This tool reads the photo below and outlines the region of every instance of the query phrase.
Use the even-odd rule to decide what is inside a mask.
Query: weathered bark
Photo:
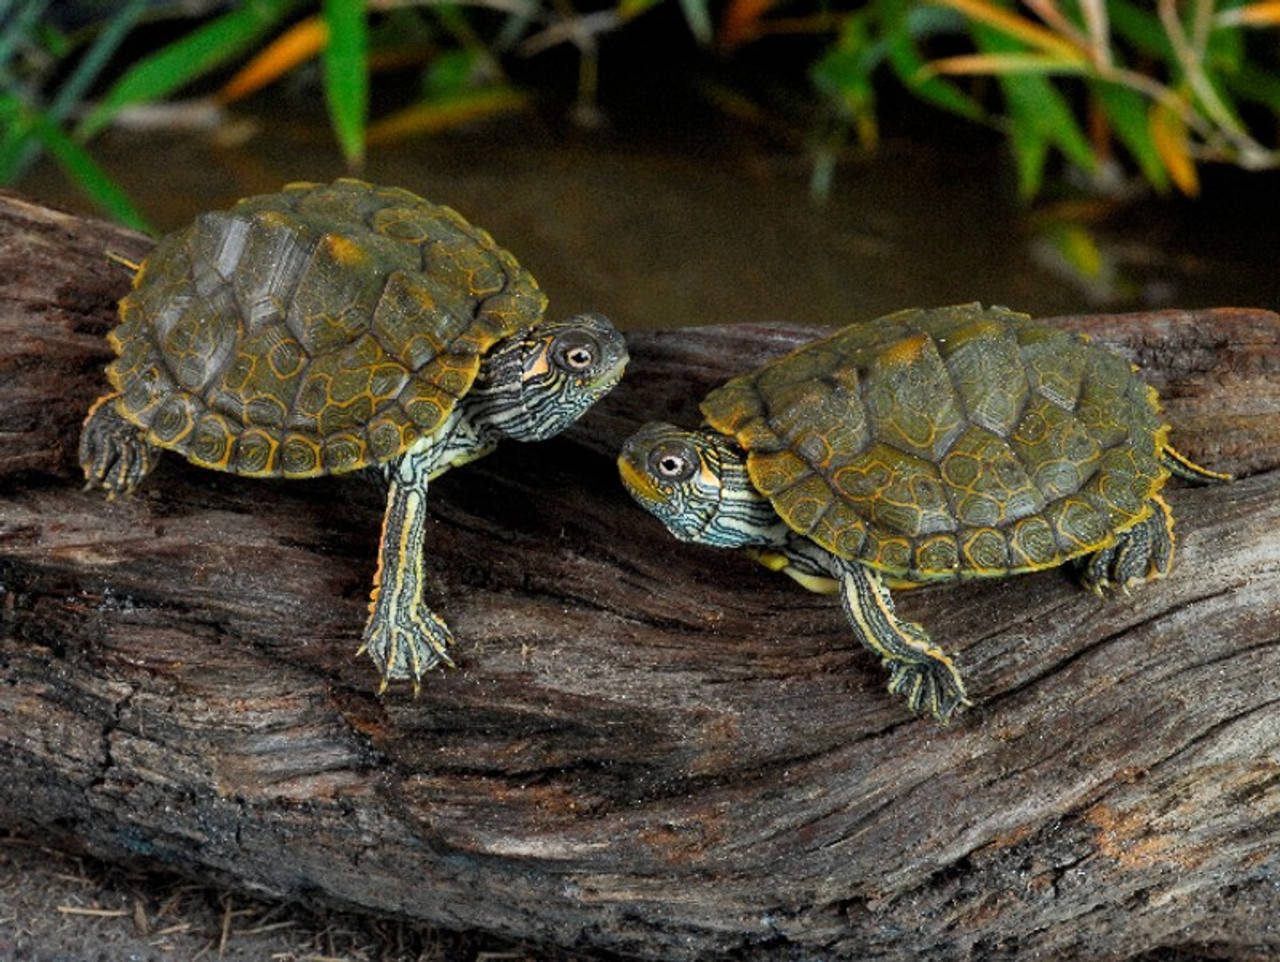
[[[814,334],[797,328],[736,327],[636,335],[627,381],[570,435],[538,446],[512,446],[433,485],[428,549],[431,596],[460,639],[460,670],[432,675],[419,698],[395,688],[380,699],[371,665],[355,655],[374,559],[381,493],[356,477],[276,484],[203,472],[169,456],[135,497],[111,503],[81,490],[73,458],[80,417],[101,388],[106,332],[127,278],[101,251],[143,252],[139,237],[5,198],[0,212],[0,821],[114,858],[135,858],[273,893],[652,958],[875,959],[1133,958],[1167,945],[1239,960],[1280,953],[1280,424],[1280,317],[1263,311],[1179,312],[1063,320],[1139,360],[1164,394],[1178,445],[1189,456],[1245,476],[1230,487],[1170,486],[1181,546],[1173,575],[1128,597],[1095,600],[1062,571],[901,594],[899,607],[954,650],[977,706],[947,729],[913,717],[883,691],[884,674],[850,636],[837,606],[733,554],[679,544],[626,500],[609,455],[636,424],[654,415],[693,423],[695,399],[709,386]]]

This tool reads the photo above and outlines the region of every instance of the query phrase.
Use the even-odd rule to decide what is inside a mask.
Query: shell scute
[[[987,428],[974,423],[964,431],[939,462],[941,478],[957,521],[966,525],[994,525],[1014,521],[1044,509],[1045,498],[1029,476],[1022,462],[1006,440]]]
[[[187,458],[199,466],[225,470],[231,458],[232,448],[238,433],[226,418],[210,410],[206,410],[197,417]]]
[[[231,460],[231,469],[237,473],[249,476],[269,476],[276,473],[276,462],[279,444],[275,437],[267,431],[260,428],[248,428],[242,432],[235,442]]]
[[[965,418],[953,390],[950,376],[933,340],[925,335],[917,333],[885,346],[871,358],[867,370],[864,400],[872,435],[907,453],[928,460],[936,460],[964,428]]]
[[[982,317],[971,321],[966,318],[937,337],[938,346],[961,404],[970,422],[1000,436],[1007,435],[1019,418],[1031,389],[1017,340],[1007,325],[992,318]]]

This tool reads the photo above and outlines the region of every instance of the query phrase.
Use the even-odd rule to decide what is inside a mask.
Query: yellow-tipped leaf
[[[219,92],[219,99],[226,104],[247,96],[273,83],[303,63],[315,58],[324,48],[328,41],[329,27],[320,16],[311,16],[295,24],[273,41],[231,77]]]

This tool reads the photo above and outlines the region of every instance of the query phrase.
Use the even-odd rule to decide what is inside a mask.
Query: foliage
[[[1280,121],[1280,66],[1274,61],[1275,28],[1280,26],[1280,4],[1271,0],[1156,0],[1154,12],[1132,0],[873,0],[845,18],[832,46],[813,68],[814,82],[838,100],[855,129],[875,129],[872,80],[883,65],[917,95],[963,117],[991,122],[1006,131],[1017,162],[1021,192],[1027,197],[1038,193],[1052,151],[1095,178],[1106,177],[1114,143],[1123,147],[1152,186],[1163,193],[1171,184],[1188,195],[1198,190],[1197,162],[1222,160],[1250,169],[1280,166],[1280,151],[1259,141],[1244,120],[1247,110],[1254,127],[1274,131]],[[1248,33],[1266,30],[1272,43],[1269,59],[1261,45],[1253,53]],[[993,77],[1002,97],[995,106],[977,93]],[[959,43],[970,50],[927,59],[929,50],[954,50]],[[753,30],[756,36],[767,34],[772,26],[763,17]],[[755,3],[759,0],[731,0],[731,4]]]
[[[737,0],[606,0],[616,5],[581,11],[565,0],[241,0],[122,68],[113,60],[155,5],[147,0],[123,0],[100,22],[73,31],[58,28],[51,0],[0,1],[0,182],[12,183],[45,151],[96,202],[122,221],[143,228],[143,218],[87,151],[93,136],[132,110],[180,94],[214,71],[231,75],[207,101],[223,106],[268,86],[309,62],[319,62],[323,93],[338,145],[351,167],[359,167],[367,145],[446,128],[487,114],[524,108],[530,97],[506,80],[503,63],[569,43],[580,53],[580,109],[591,110],[599,67],[599,38],[666,4],[678,12],[693,39],[728,56],[748,46],[767,44],[789,63],[816,38],[823,46],[809,68],[810,84],[837,120],[815,146],[815,185],[826,190],[837,151],[850,132],[866,150],[878,139],[877,93],[894,78],[917,97],[946,111],[1006,131],[1025,197],[1037,194],[1055,155],[1100,183],[1115,176],[1117,147],[1157,191],[1197,192],[1199,163],[1216,160],[1255,169],[1280,165],[1280,150],[1261,133],[1280,127],[1280,66],[1275,55],[1280,3],[1275,0],[1154,0],[1154,8],[1137,0]],[[369,121],[371,75],[384,68],[409,66],[421,71],[421,98],[402,109]],[[713,100],[744,110],[745,94],[718,88]]]

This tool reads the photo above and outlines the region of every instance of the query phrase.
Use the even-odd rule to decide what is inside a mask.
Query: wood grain
[[[106,332],[127,279],[101,252],[143,253],[145,239],[4,195],[0,207],[0,823],[109,858],[164,866],[261,892],[651,959],[1140,959],[1162,947],[1219,959],[1267,959],[1280,950],[1280,318],[1261,309],[1061,318],[1138,361],[1162,392],[1179,449],[1210,466],[1242,473],[1230,487],[1170,487],[1180,544],[1174,573],[1163,582],[1105,602],[1081,591],[1066,571],[902,593],[899,607],[954,650],[976,706],[948,729],[912,717],[883,691],[883,673],[851,637],[836,606],[734,554],[678,544],[629,502],[616,480],[611,454],[630,429],[653,416],[694,424],[696,398],[727,376],[815,336],[811,329],[747,326],[634,335],[628,379],[572,432],[547,444],[509,447],[434,484],[427,548],[430,595],[459,638],[460,670],[432,675],[419,698],[395,687],[380,699],[372,666],[355,655],[372,573],[383,493],[359,477],[271,483],[203,472],[169,456],[133,498],[111,503],[81,490],[74,455],[80,417],[102,387]]]

